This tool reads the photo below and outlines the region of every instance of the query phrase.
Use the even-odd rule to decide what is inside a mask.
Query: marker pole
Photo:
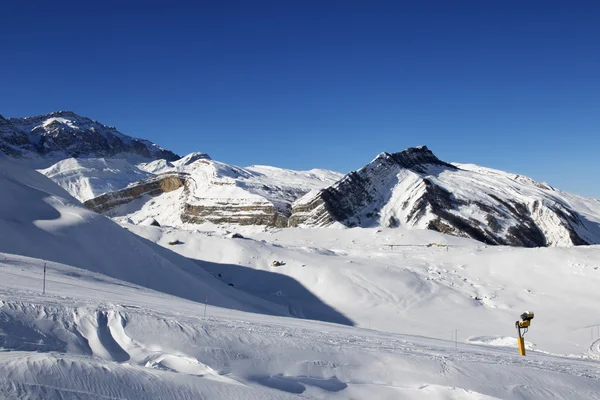
[[[206,296],[205,302],[204,317],[206,317],[207,304],[208,300],[208,296]]]
[[[43,278],[43,294],[45,294],[46,288],[46,263],[44,263]]]

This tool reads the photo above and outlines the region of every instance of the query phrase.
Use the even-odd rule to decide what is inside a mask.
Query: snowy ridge
[[[0,150],[12,156],[22,158],[39,168],[45,168],[60,160],[72,157],[111,157],[119,154],[123,158],[128,156],[143,159],[165,159],[171,161],[178,159],[177,155],[149,141],[130,137],[121,133],[114,128],[81,116],[69,111],[59,111],[48,114],[33,117],[19,118],[4,118],[0,115]]]
[[[296,171],[264,166],[239,167],[212,160],[202,153],[193,153],[174,162],[159,160],[139,166],[143,170],[158,174],[157,177],[167,177],[174,173],[182,177],[182,184],[160,193],[149,187],[145,190],[139,190],[146,185],[147,181],[139,182],[129,187],[88,201],[86,205],[94,210],[107,213],[113,217],[126,217],[139,222],[151,217],[163,224],[178,226],[208,222],[215,223],[229,223],[250,225],[286,226],[291,210],[291,204],[309,191],[322,188],[336,181],[342,174],[324,170]],[[153,190],[152,196],[140,197],[141,192],[148,193]],[[177,195],[168,192],[181,188]],[[173,210],[178,210],[178,215],[173,214]]]
[[[424,146],[393,154],[383,153],[362,169],[352,172],[330,187],[308,195],[294,203],[290,224],[294,226],[325,226],[338,222],[348,226],[401,226],[423,228],[471,238],[487,243],[532,247],[543,246],[568,246],[600,243],[600,202],[571,195],[558,191],[546,184],[536,182],[529,178],[472,165],[448,164],[438,159]]]
[[[152,177],[153,175],[133,165],[126,160],[122,159],[96,158],[71,158],[62,160],[48,168],[39,171],[57,183],[75,197],[82,202],[99,196],[105,193],[121,189],[135,182]]]

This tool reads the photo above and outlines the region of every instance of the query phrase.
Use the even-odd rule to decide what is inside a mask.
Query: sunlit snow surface
[[[600,247],[525,249],[484,246],[476,242],[426,231],[397,229],[236,229],[246,238],[232,238],[233,228],[205,225],[186,232],[164,227],[118,225],[81,207],[75,200],[44,176],[0,158],[0,398],[59,399],[277,399],[300,398],[333,399],[600,399],[597,318]],[[527,337],[528,357],[517,356],[514,322],[526,308],[536,314]],[[46,295],[41,294],[44,263],[47,267]],[[273,267],[275,259],[285,264]]]

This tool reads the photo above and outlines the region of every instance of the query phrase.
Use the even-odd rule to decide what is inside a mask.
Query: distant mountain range
[[[179,156],[149,141],[130,137],[121,133],[114,128],[81,116],[69,111],[59,111],[48,114],[33,117],[19,118],[5,118],[0,115],[0,149],[5,153],[14,157],[34,159],[34,161],[46,162],[47,166],[53,161],[71,157],[112,157],[118,155],[136,156],[148,159],[156,159],[177,160]]]
[[[239,167],[212,160],[206,153],[194,153],[181,157],[153,143],[124,135],[115,129],[70,112],[58,112],[37,117],[0,119],[0,150],[16,158],[43,160],[43,172],[94,211],[139,223],[152,219],[163,225],[186,228],[204,223],[285,227],[316,227],[339,226],[354,227],[399,226],[433,230],[457,236],[469,237],[490,244],[532,247],[600,244],[600,201],[566,193],[527,177],[468,164],[454,164],[440,160],[425,146],[410,148],[397,153],[382,153],[367,165],[346,175],[324,170],[296,171],[264,166]]]

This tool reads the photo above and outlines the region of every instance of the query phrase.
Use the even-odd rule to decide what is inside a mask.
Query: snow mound
[[[478,337],[474,337],[467,339],[467,342],[473,344],[479,344],[489,346],[501,347],[518,348],[518,342],[516,337],[507,337],[501,336],[497,337],[491,336],[480,336]],[[535,344],[527,341],[525,341],[525,348],[528,350],[534,350],[536,346]]]

